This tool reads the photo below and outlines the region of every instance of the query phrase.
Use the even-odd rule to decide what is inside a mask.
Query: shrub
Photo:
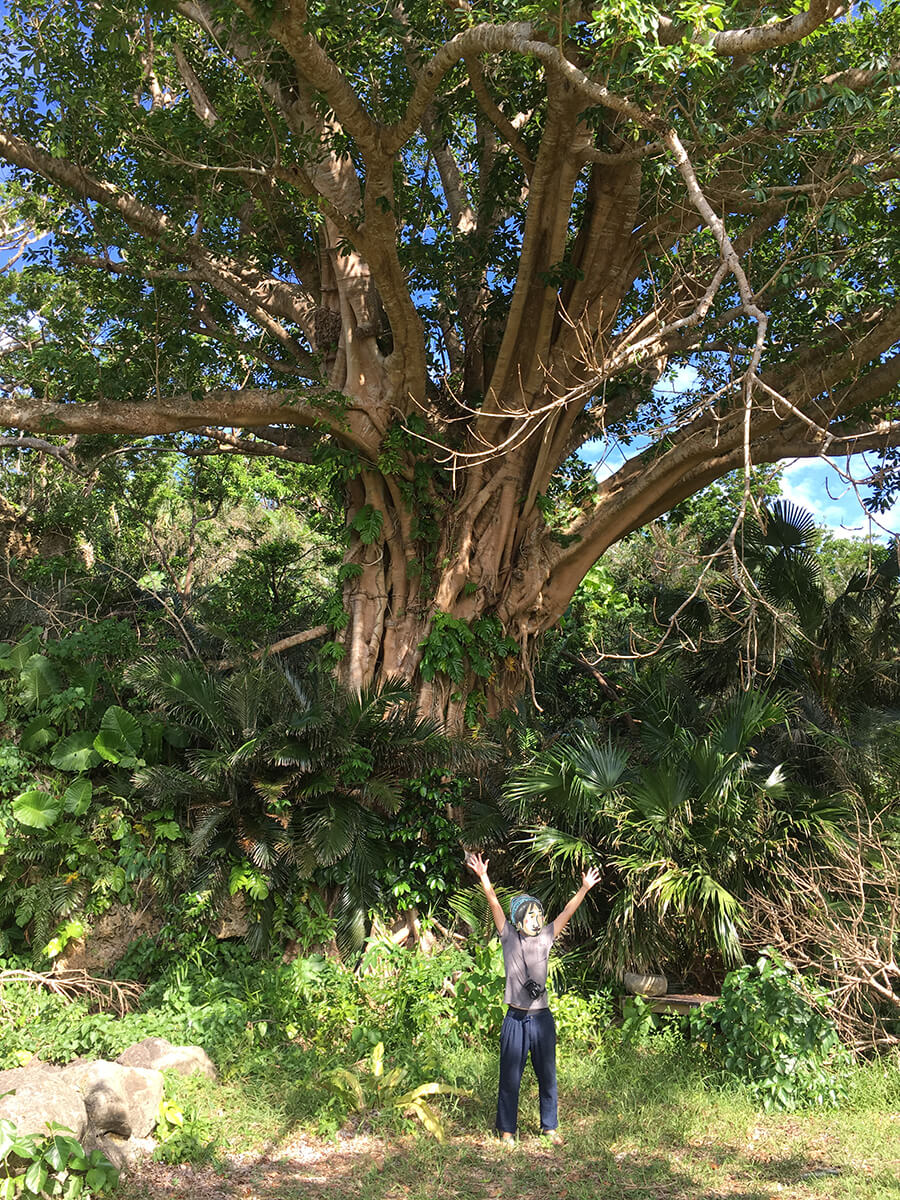
[[[691,1013],[691,1030],[709,1049],[718,1067],[727,1075],[747,1083],[756,1101],[767,1110],[789,1110],[806,1107],[835,1107],[846,1097],[851,1056],[840,1042],[836,1027],[826,1013],[827,995],[808,982],[773,951],[766,952],[755,964],[742,967],[727,974],[720,999]]]
[[[614,1015],[611,997],[606,993],[596,993],[586,997],[571,990],[555,996],[550,995],[550,1005],[554,1015],[558,1036],[570,1045],[589,1048],[593,1051],[601,1045],[604,1033],[610,1029]]]
[[[12,1121],[0,1118],[0,1200],[11,1200],[15,1197],[31,1200],[48,1197],[61,1197],[65,1200],[103,1195],[113,1190],[118,1186],[119,1172],[98,1149],[88,1153],[70,1133],[61,1126],[52,1126],[49,1136],[20,1135]]]

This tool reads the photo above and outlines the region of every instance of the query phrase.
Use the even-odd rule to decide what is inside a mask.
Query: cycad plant
[[[253,916],[250,941],[259,949],[268,941],[276,896],[287,898],[299,884],[315,882],[333,901],[340,942],[347,946],[361,943],[367,911],[381,901],[377,876],[384,859],[386,823],[402,801],[405,780],[467,753],[466,747],[445,737],[434,722],[417,717],[405,686],[393,682],[355,694],[344,693],[328,680],[313,680],[310,692],[293,676],[270,663],[253,664],[228,674],[171,658],[147,658],[131,668],[130,680],[149,702],[184,730],[189,743],[180,766],[157,766],[138,772],[135,780],[151,802],[178,801],[191,830],[197,885],[222,895],[240,890],[248,895]]]
[[[787,719],[783,703],[760,692],[738,693],[711,713],[698,712],[699,728],[690,724],[683,708],[660,684],[647,685],[639,707],[641,735],[636,753],[595,734],[582,733],[539,754],[513,774],[505,798],[525,828],[521,844],[536,885],[560,903],[575,871],[593,861],[606,872],[606,884],[591,894],[577,916],[591,931],[601,962],[610,969],[672,965],[682,968],[714,951],[727,965],[740,961],[741,900],[750,886],[778,889],[778,864],[795,855],[802,846],[834,837],[840,806],[816,800],[788,786],[781,767],[759,752],[767,733]]]

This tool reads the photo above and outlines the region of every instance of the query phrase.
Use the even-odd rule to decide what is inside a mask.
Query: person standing
[[[558,1131],[556,1059],[556,1030],[547,995],[546,985],[550,949],[590,890],[599,881],[600,873],[594,866],[583,873],[581,887],[553,922],[545,924],[543,906],[538,899],[529,895],[518,895],[511,900],[508,920],[488,876],[488,862],[478,853],[467,853],[466,864],[476,875],[486,896],[503,951],[505,976],[504,1000],[508,1007],[500,1034],[500,1067],[496,1127],[502,1141],[514,1144],[517,1130],[519,1092],[523,1073],[529,1054],[538,1080],[541,1134],[558,1144],[562,1140]]]

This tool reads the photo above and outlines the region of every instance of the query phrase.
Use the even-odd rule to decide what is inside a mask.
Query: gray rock
[[[163,1094],[164,1079],[159,1071],[140,1068],[99,1060],[91,1063],[72,1065],[66,1068],[65,1076],[78,1086],[82,1093],[92,1132],[97,1136],[112,1135],[122,1138],[143,1138],[149,1135],[155,1127]]]
[[[107,1157],[112,1164],[120,1170],[128,1170],[134,1168],[144,1159],[150,1157],[157,1144],[153,1138],[124,1138],[114,1133],[88,1135],[84,1147],[89,1151],[97,1148]]]
[[[217,1079],[217,1070],[205,1050],[198,1046],[176,1046],[162,1038],[149,1037],[127,1048],[116,1061],[122,1065],[159,1070],[172,1069],[183,1075],[200,1074],[212,1079]]]
[[[0,1117],[13,1121],[19,1133],[44,1135],[49,1132],[48,1122],[53,1122],[70,1130],[79,1139],[84,1135],[88,1122],[86,1107],[79,1089],[60,1070],[41,1067],[24,1067],[0,1072]]]

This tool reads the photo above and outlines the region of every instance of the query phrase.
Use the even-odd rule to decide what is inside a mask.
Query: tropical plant
[[[383,1042],[378,1042],[373,1048],[364,1069],[335,1068],[323,1077],[324,1084],[345,1102],[351,1110],[360,1115],[360,1125],[380,1113],[412,1114],[439,1141],[444,1141],[445,1129],[439,1115],[426,1098],[437,1094],[466,1095],[459,1089],[441,1082],[427,1082],[410,1088],[410,1077],[406,1068],[397,1065],[385,1071]]]
[[[755,961],[727,974],[719,999],[691,1012],[691,1029],[724,1074],[748,1083],[755,1100],[768,1111],[835,1107],[847,1093],[847,1071],[853,1059],[841,1044],[838,1031],[830,1015],[826,993],[796,972],[777,952],[769,950]]]
[[[46,1136],[19,1134],[14,1123],[6,1119],[0,1119],[0,1200],[42,1200],[49,1197],[59,1197],[66,1200],[106,1195],[116,1190],[120,1173],[99,1149],[87,1151],[67,1129],[54,1123]]]
[[[548,895],[561,901],[574,871],[594,862],[609,870],[605,886],[594,891],[575,918],[593,926],[599,956],[609,967],[687,965],[714,950],[729,964],[740,960],[741,901],[751,883],[778,890],[778,864],[811,841],[822,851],[842,812],[839,803],[815,799],[788,785],[780,765],[767,760],[764,738],[788,716],[782,703],[759,692],[739,693],[720,705],[692,712],[658,681],[647,683],[635,712],[641,720],[638,750],[583,732],[538,754],[514,773],[506,792],[506,801],[526,827],[521,842],[527,863],[544,882]]]
[[[361,945],[367,912],[386,898],[383,886],[395,883],[388,869],[396,855],[390,822],[405,800],[409,779],[456,756],[487,752],[483,743],[477,750],[443,736],[435,722],[416,716],[408,688],[394,681],[352,695],[313,675],[303,686],[295,677],[266,661],[227,673],[169,658],[143,659],[130,668],[129,679],[148,702],[180,725],[191,741],[182,765],[150,767],[135,773],[136,782],[153,804],[176,803],[192,830],[191,845],[197,868],[197,884],[219,894],[244,893],[252,914],[251,941],[260,948],[270,933],[276,899],[313,880],[331,899],[343,945]]]
[[[759,506],[756,515],[745,523],[739,545],[738,581],[731,560],[708,595],[703,632],[705,643],[691,672],[696,683],[706,690],[726,691],[740,679],[753,679],[794,692],[805,703],[810,716],[837,729],[863,707],[893,705],[900,701],[900,559],[896,543],[870,546],[865,562],[835,591],[829,587],[820,551],[823,535],[812,513],[782,499]]]
[[[102,434],[114,455],[162,436],[193,460],[259,456],[328,462],[345,510],[339,673],[353,690],[398,675],[418,689],[421,706],[463,721],[469,692],[484,692],[487,710],[500,709],[527,686],[534,638],[558,622],[581,580],[610,546],[730,470],[792,456],[882,451],[885,469],[871,477],[873,506],[889,503],[896,484],[897,305],[897,4],[810,0],[810,5],[678,2],[665,10],[627,0],[589,6],[511,2],[486,11],[468,4],[335,5],[301,0],[48,6],[45,0],[20,0],[6,8],[0,90],[5,235],[19,261],[0,281],[3,339],[0,421],[15,448],[86,471]],[[484,677],[481,649],[429,681],[420,669],[433,628],[449,619],[460,644],[485,620],[497,653]],[[574,453],[591,441],[612,471],[600,482]]]
[[[0,646],[0,703],[4,708],[7,772],[0,771],[0,918],[4,927],[0,942],[4,951],[29,952],[37,961],[60,954],[69,940],[83,936],[91,918],[104,911],[114,901],[133,902],[144,882],[152,879],[162,895],[184,864],[178,850],[183,836],[171,806],[139,814],[133,811],[130,771],[162,756],[168,730],[124,692],[114,661],[133,651],[133,633],[121,622],[107,621],[76,629],[59,638],[49,638],[41,628],[30,628],[16,644]]]

